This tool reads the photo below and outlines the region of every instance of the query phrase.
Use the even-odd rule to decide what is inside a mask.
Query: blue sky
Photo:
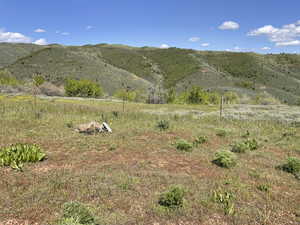
[[[115,43],[136,46],[177,47],[204,50],[252,51],[264,53],[274,53],[283,52],[300,53],[300,0],[208,0],[111,0],[107,1],[101,0],[51,0],[47,1],[29,0],[0,0],[0,42],[31,42],[39,44],[56,43],[68,45],[76,45],[106,43]]]

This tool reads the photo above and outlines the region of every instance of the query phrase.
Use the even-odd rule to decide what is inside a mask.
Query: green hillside
[[[140,48],[120,45],[98,44],[100,45],[68,46],[52,45],[43,47],[29,44],[0,44],[0,67],[7,69],[18,79],[25,80],[30,78],[37,73],[41,73],[49,81],[55,84],[62,84],[66,78],[83,78],[99,82],[105,91],[110,94],[121,88],[122,84],[147,92],[149,87],[161,84],[165,89],[176,87],[178,91],[186,89],[193,85],[197,85],[207,89],[222,90],[220,91],[231,90],[241,95],[270,95],[283,102],[296,105],[300,97],[300,55],[292,54],[277,54],[263,55],[251,53],[200,51],[188,49],[181,49],[175,48],[163,49],[147,47]]]
[[[43,48],[43,46],[31,44],[14,44],[4,43],[0,43],[0,68],[8,65],[15,62],[18,59],[22,57],[24,57],[32,53],[33,52]]]

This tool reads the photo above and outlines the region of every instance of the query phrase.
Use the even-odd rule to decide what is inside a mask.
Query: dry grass
[[[126,105],[126,113],[122,114],[122,103],[66,100],[40,100],[38,104],[40,114],[36,119],[30,97],[15,97],[11,98],[1,97],[0,102],[0,146],[4,146],[17,142],[35,143],[41,146],[48,155],[48,160],[38,163],[25,165],[23,173],[6,168],[0,168],[0,224],[55,224],[62,212],[62,205],[66,202],[74,200],[90,205],[101,224],[141,224],[161,225],[170,224],[199,225],[220,224],[228,225],[257,224],[273,225],[299,224],[299,217],[300,187],[299,182],[293,175],[274,169],[289,156],[300,157],[300,128],[276,122],[225,120],[219,121],[217,117],[212,116],[195,119],[190,115],[177,116],[171,115],[156,115],[145,113],[145,111],[163,107],[131,103]],[[230,149],[230,145],[240,140],[248,129],[252,138],[259,140],[263,147],[256,151],[238,155],[238,165],[231,169],[220,168],[211,163],[215,153],[222,149]],[[173,184],[184,186],[187,190],[185,208],[172,212],[166,212],[157,205],[159,194]],[[66,125],[71,122],[75,125],[93,120],[101,121],[105,119],[113,129],[113,134],[85,135],[76,133]],[[212,201],[212,191],[219,189],[234,193],[235,214],[225,215],[222,206]],[[177,152],[174,143],[180,138],[191,142],[200,135],[207,136],[208,142],[198,146],[191,153]],[[168,110],[189,110],[212,111],[216,109],[208,106],[168,106]],[[156,122],[161,119],[170,120],[170,129],[163,132],[156,128]],[[270,184],[270,192],[263,192],[257,189],[258,184]],[[218,129],[225,129],[229,131],[227,136],[221,138],[215,134]],[[113,111],[120,112],[118,117],[114,116]]]

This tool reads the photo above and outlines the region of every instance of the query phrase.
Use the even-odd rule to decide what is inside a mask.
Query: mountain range
[[[233,91],[241,95],[253,96],[262,94],[270,96],[284,103],[297,104],[300,98],[300,55],[294,54],[259,54],[251,52],[200,51],[189,49],[169,48],[165,49],[150,47],[133,47],[121,45],[100,44],[96,45],[72,46],[65,46],[56,44],[43,46],[27,44],[0,43],[0,70],[8,70],[17,80],[29,80],[36,74],[41,74],[50,82],[56,85],[61,85],[68,78],[92,80],[101,84],[105,92],[111,95],[125,85],[142,91],[146,93],[151,88],[159,86],[165,90],[174,88],[179,92],[194,86],[200,86],[205,89],[220,91]]]

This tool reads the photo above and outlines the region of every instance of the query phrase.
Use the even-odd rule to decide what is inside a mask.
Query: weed
[[[165,120],[162,120],[158,121],[156,126],[160,129],[160,131],[168,130],[170,126],[170,125],[169,121]]]
[[[176,149],[180,151],[189,152],[191,152],[193,148],[193,144],[190,143],[185,140],[181,139],[180,139],[174,144],[176,145]]]
[[[13,168],[18,170],[22,170],[23,164],[23,163],[30,162],[35,162],[43,160],[46,156],[42,151],[40,147],[34,144],[26,144],[18,143],[5,148],[0,149],[0,166],[9,166]]]
[[[261,184],[257,186],[257,189],[264,192],[269,192],[271,187],[270,186],[269,184]]]
[[[228,168],[234,167],[237,163],[237,158],[235,154],[229,151],[223,150],[221,151],[220,151],[215,154],[215,158],[212,162],[217,165],[221,167]]]
[[[179,186],[171,186],[168,191],[165,192],[160,195],[158,203],[160,205],[170,209],[174,209],[183,207],[184,200],[184,196],[186,192],[187,191],[183,188]]]
[[[193,143],[195,145],[193,146],[198,146],[200,144],[206,143],[207,141],[207,137],[203,136],[200,136],[196,138]]]
[[[117,111],[112,111],[112,115],[116,118],[120,117],[119,116],[119,112]]]
[[[295,157],[290,157],[288,158],[286,163],[277,167],[277,168],[292,174],[298,179],[300,178],[300,159]]]
[[[68,128],[73,128],[74,126],[73,122],[71,121],[72,122],[67,122],[66,125]]]
[[[225,215],[230,215],[234,214],[235,210],[234,207],[233,198],[234,200],[234,195],[230,192],[219,190],[214,190],[212,196],[212,200],[216,203],[221,204],[224,210]]]
[[[219,129],[218,131],[217,129],[216,135],[220,137],[224,137],[228,135],[228,132],[227,131],[223,129]]]
[[[90,211],[86,206],[81,203],[77,202],[73,201],[75,202],[68,202],[63,205],[63,221],[67,221],[71,224],[69,225],[73,224],[70,222],[72,222],[77,225],[77,224],[88,225],[92,225],[96,224],[94,216],[92,215]]]

